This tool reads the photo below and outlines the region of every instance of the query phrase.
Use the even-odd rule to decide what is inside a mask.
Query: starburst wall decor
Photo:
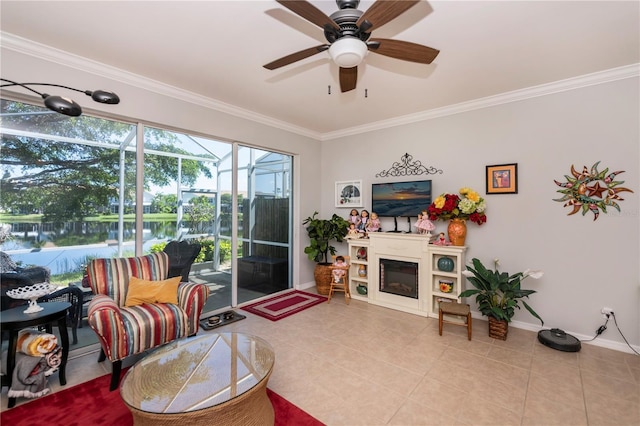
[[[561,198],[552,201],[565,202],[564,207],[572,206],[572,211],[567,214],[572,215],[581,210],[583,216],[590,210],[594,215],[594,221],[599,217],[600,211],[607,214],[607,207],[613,207],[620,212],[620,207],[617,201],[625,200],[618,195],[621,192],[633,192],[632,190],[618,186],[625,182],[615,180],[616,176],[624,171],[609,172],[609,167],[600,172],[597,170],[600,160],[592,166],[590,170],[584,165],[582,172],[578,173],[572,164],[571,169],[572,176],[565,175],[567,182],[564,183],[554,180],[555,183],[562,188],[556,191],[565,195]]]

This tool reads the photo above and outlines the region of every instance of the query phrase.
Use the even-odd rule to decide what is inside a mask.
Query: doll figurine
[[[357,226],[358,231],[362,233],[366,233],[366,228],[369,221],[370,220],[368,211],[363,209],[361,212],[360,217],[360,222]]]
[[[440,232],[437,238],[433,244],[435,245],[446,246],[451,245],[451,243],[446,241],[445,235],[444,232]]]
[[[416,231],[419,235],[420,234],[422,233],[422,229],[420,227],[422,220],[422,214],[418,214],[418,216],[416,222],[415,221],[414,226],[416,227]]]
[[[431,231],[435,230],[435,225],[429,220],[428,215],[426,210],[424,211],[423,211],[421,215],[422,219],[417,223],[417,227],[419,231],[420,234],[423,234],[430,238],[431,238]]]
[[[374,212],[372,212],[369,220],[366,226],[366,232],[376,232],[380,231],[381,225],[380,218],[379,220],[378,215]]]
[[[348,232],[346,236],[347,239],[354,239],[361,238],[362,235],[359,233],[356,227],[355,223],[350,223]]]
[[[332,266],[332,274],[334,283],[339,283],[343,278],[346,274],[346,271],[349,265],[345,261],[345,257],[338,255],[340,256],[336,256],[335,260]]]
[[[356,228],[358,227],[361,221],[360,216],[360,215],[356,209],[352,209],[348,218],[348,222],[355,224]]]

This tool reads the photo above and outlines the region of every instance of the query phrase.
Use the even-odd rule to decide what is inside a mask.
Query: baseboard
[[[310,288],[315,287],[315,282],[308,282],[306,283],[302,283],[295,286],[296,289],[299,290],[305,290]]]
[[[563,330],[567,333],[578,339],[583,344],[587,344],[604,348],[632,354],[633,352],[629,346],[625,343],[602,338],[600,336],[593,340],[592,341],[593,335],[585,335],[568,330]],[[543,327],[518,321],[512,321],[509,326],[522,329],[537,332],[541,330],[551,328],[549,327]],[[640,352],[640,346],[631,345],[635,351]],[[472,314],[472,317],[482,319],[483,317],[479,314],[476,316]]]

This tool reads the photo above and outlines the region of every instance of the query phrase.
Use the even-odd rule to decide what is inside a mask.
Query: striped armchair
[[[115,390],[119,383],[122,361],[126,357],[137,354],[183,337],[194,335],[198,332],[200,314],[208,296],[208,289],[204,284],[180,283],[178,290],[178,304],[145,304],[125,308],[125,303],[129,281],[132,276],[145,280],[157,281],[167,279],[169,267],[169,259],[166,253],[161,252],[138,257],[126,258],[94,259],[87,265],[87,273],[90,285],[95,295],[88,308],[88,321],[91,327],[97,334],[102,347],[99,362],[103,361],[108,357],[112,364],[112,374],[110,390]]]

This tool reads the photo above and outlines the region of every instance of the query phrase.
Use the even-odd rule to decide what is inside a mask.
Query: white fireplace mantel
[[[461,272],[464,268],[464,253],[467,247],[451,246],[439,246],[430,244],[426,236],[418,234],[388,233],[369,233],[367,265],[368,263],[368,288],[367,301],[372,304],[423,316],[437,316],[438,303],[442,300],[456,300],[463,289],[464,281]],[[412,298],[380,291],[379,263],[381,258],[414,263],[418,264],[418,299]],[[454,271],[439,271],[437,267],[438,259],[445,256],[452,258],[455,264]],[[454,282],[453,291],[449,293],[442,293],[439,288],[439,281],[445,279]],[[350,246],[359,244],[350,242]]]

